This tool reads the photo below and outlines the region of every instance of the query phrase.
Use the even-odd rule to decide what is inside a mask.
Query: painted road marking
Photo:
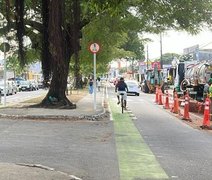
[[[116,142],[117,152],[119,163],[120,179],[123,180],[148,179],[169,179],[167,175],[158,162],[150,149],[147,145],[130,118],[128,113],[126,112],[122,115],[120,108],[116,106],[115,102],[110,100],[109,102],[111,107],[111,114],[112,112],[115,134],[115,138]]]

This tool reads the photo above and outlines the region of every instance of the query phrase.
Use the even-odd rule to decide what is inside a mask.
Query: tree
[[[174,58],[175,57],[179,58],[181,56],[179,54],[173,53],[166,53],[162,55],[163,64],[172,64],[172,62]]]
[[[25,54],[26,50],[23,46],[23,35],[40,38],[37,49],[42,55],[41,59],[43,67],[43,72],[46,77],[51,77],[51,83],[49,91],[42,103],[43,106],[50,105],[49,97],[55,97],[57,100],[57,105],[74,108],[75,106],[66,98],[65,94],[67,79],[71,58],[75,54],[75,64],[77,68],[79,64],[78,54],[80,50],[80,32],[96,22],[98,18],[104,20],[108,18],[114,19],[114,22],[121,26],[114,29],[106,22],[102,29],[106,29],[110,32],[117,31],[107,38],[113,38],[114,43],[108,45],[106,39],[102,44],[102,53],[97,56],[102,56],[105,51],[103,58],[109,60],[105,55],[110,53],[109,57],[113,57],[123,53],[124,51],[122,47],[123,43],[121,36],[126,40],[130,32],[154,32],[159,33],[167,28],[184,29],[193,33],[201,29],[203,24],[211,24],[211,9],[212,4],[210,0],[176,1],[172,1],[166,0],[162,1],[156,0],[146,1],[136,0],[132,1],[124,0],[117,0],[111,1],[105,0],[101,1],[97,0],[84,0],[80,1],[74,0],[57,0],[53,1],[47,0],[40,0],[36,1],[26,0],[16,0],[9,5],[10,0],[0,0],[0,6],[4,9],[3,14],[7,22],[7,27],[14,27],[17,31],[17,37],[19,44],[19,56],[21,64],[26,63]],[[97,41],[99,38],[93,33],[90,39],[82,39],[81,43],[86,43],[89,41]],[[35,15],[35,19],[28,19],[28,10],[32,9]],[[13,5],[15,5],[16,12],[13,15]],[[82,48],[87,48],[87,44],[81,44]],[[15,17],[16,26],[12,25]],[[82,57],[89,56],[88,52]],[[39,33],[34,33],[35,28]],[[42,21],[38,18],[42,16]],[[78,73],[80,69],[76,68]]]

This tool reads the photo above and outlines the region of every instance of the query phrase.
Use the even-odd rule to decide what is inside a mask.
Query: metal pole
[[[131,62],[132,70],[132,77],[134,80],[134,66],[133,68],[134,64],[134,59],[133,57]]]
[[[163,65],[162,52],[162,34],[160,32],[160,61],[161,69],[163,69]]]
[[[148,67],[149,61],[149,57],[148,48],[148,44],[147,47],[147,70],[149,66]]]
[[[93,82],[94,88],[94,111],[96,111],[96,53],[94,53],[94,84]]]
[[[4,41],[4,91],[3,89],[4,97],[4,101],[3,105],[6,106],[6,44]]]

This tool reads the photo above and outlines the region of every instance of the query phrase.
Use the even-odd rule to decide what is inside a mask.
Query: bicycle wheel
[[[123,94],[121,97],[121,105],[122,115],[124,111],[124,105]]]

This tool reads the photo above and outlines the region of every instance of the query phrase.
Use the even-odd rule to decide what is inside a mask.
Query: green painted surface
[[[114,125],[116,144],[119,163],[120,177],[121,180],[130,180],[153,179],[169,179],[167,175],[158,162],[150,149],[144,141],[128,114],[126,111],[124,114],[121,114],[121,107],[116,105],[113,101],[110,100],[110,107],[112,112],[112,116],[114,121]]]

